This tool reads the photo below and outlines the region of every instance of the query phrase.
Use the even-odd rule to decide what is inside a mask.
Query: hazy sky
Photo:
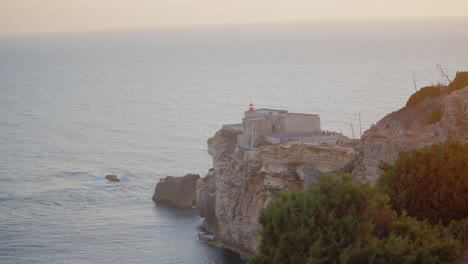
[[[80,31],[128,28],[180,26],[206,24],[226,24],[300,22],[323,20],[371,19],[376,18],[444,16],[468,16],[468,0],[0,0],[0,34],[10,34],[35,32]]]

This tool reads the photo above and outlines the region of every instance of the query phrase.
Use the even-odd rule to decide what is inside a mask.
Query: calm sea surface
[[[400,108],[414,91],[412,75],[414,70],[418,87],[443,81],[434,65],[441,63],[453,79],[457,70],[468,70],[468,19],[448,20],[415,20],[342,23],[321,23],[305,25],[233,26],[196,28],[19,36],[0,37],[0,263],[242,263],[241,257],[231,252],[211,247],[198,241],[197,236],[201,222],[195,209],[179,210],[153,204],[151,197],[158,179],[167,175],[183,175],[190,172],[204,175],[211,165],[211,159],[206,152],[206,140],[225,123],[240,123],[244,111],[252,100],[257,107],[287,109],[293,112],[315,113],[320,115],[323,129],[340,131],[351,137],[351,122],[357,138],[359,134],[358,114],[362,116],[362,132],[387,114]],[[114,172],[124,180],[119,183],[107,183],[103,176]]]

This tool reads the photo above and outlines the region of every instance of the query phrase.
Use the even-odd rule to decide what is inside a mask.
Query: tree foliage
[[[452,220],[459,220],[468,217],[468,144],[457,141],[448,140],[441,144],[436,144],[426,147],[406,152],[401,152],[393,165],[386,163],[380,165],[383,172],[378,181],[378,185],[382,191],[390,197],[393,207],[399,212],[405,210],[411,215],[416,217],[421,220],[427,219],[434,224],[440,221],[446,225]]]
[[[455,263],[459,247],[458,242],[449,237],[441,238],[440,233],[426,223],[404,215],[398,218],[395,212],[390,209],[388,196],[381,194],[378,189],[367,184],[353,181],[350,175],[319,175],[318,180],[318,185],[311,185],[308,190],[283,194],[261,212],[260,221],[263,227],[260,248],[260,255],[249,260],[250,263],[262,264],[289,263],[350,263]]]

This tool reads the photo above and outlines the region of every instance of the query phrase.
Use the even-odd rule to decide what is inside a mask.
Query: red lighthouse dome
[[[254,107],[253,103],[250,103],[249,107],[249,111],[254,111]]]

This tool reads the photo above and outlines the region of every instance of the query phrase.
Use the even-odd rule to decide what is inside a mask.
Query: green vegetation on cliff
[[[462,89],[468,86],[468,72],[457,72],[456,76],[452,82],[447,86],[443,85],[431,86],[427,86],[420,89],[410,96],[406,104],[407,107],[412,107],[417,105],[429,98],[436,98],[441,96],[441,91],[447,89],[448,94],[454,91]]]
[[[468,86],[468,72],[457,72],[456,76],[449,86],[448,87],[448,92],[450,93],[457,90],[463,89],[463,88]]]
[[[383,193],[387,194],[391,199],[392,206],[400,213],[405,210],[411,215],[421,220],[428,219],[430,223],[436,224],[440,221],[446,225],[452,220],[460,220],[468,217],[468,144],[457,141],[447,140],[447,142],[405,152],[401,152],[393,165],[386,163],[381,164],[382,174],[378,181],[378,185]]]
[[[411,95],[406,104],[407,107],[415,106],[422,102],[428,98],[436,98],[440,96],[440,88],[435,86],[428,86],[422,88],[418,91]]]
[[[264,264],[279,263],[456,263],[460,247],[459,242],[447,236],[443,236],[439,229],[430,225],[403,214],[398,217],[396,213],[390,209],[388,196],[381,194],[377,188],[364,183],[353,181],[350,175],[319,175],[318,184],[310,186],[307,190],[282,194],[265,209],[261,212],[260,221],[263,227],[260,248],[260,255],[249,260],[250,263]]]

